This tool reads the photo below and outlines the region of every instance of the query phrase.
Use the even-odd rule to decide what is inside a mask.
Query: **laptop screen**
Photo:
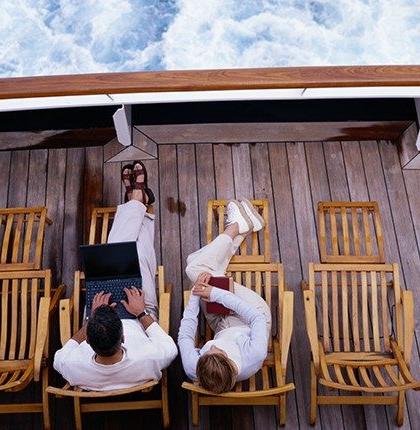
[[[136,242],[121,242],[115,243],[99,245],[84,245],[80,246],[80,250],[82,266],[86,280],[101,279],[126,278],[141,277]]]

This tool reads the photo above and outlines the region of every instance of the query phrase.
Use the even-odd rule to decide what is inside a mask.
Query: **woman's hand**
[[[206,272],[202,272],[198,277],[192,289],[192,294],[198,296],[200,296],[203,300],[208,301],[210,297],[210,293],[212,288],[213,287],[207,284],[212,276],[210,273]]]
[[[194,286],[203,284],[208,284],[209,281],[212,276],[210,273],[206,272],[202,272],[198,277],[194,285]]]
[[[211,291],[213,287],[209,285],[206,283],[202,283],[198,284],[196,283],[192,289],[192,294],[198,296],[204,300],[209,302]]]

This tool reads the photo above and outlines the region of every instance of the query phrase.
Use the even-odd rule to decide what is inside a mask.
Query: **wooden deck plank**
[[[48,154],[48,150],[32,150],[30,153],[28,180],[28,187],[26,204],[28,207],[35,206],[45,206],[47,182]]]
[[[342,148],[349,191],[351,201],[368,201],[369,198],[361,153],[359,142],[342,142]]]
[[[177,149],[175,145],[159,146],[159,178],[160,200],[160,231],[165,232],[162,238],[161,251],[162,263],[165,268],[165,278],[172,286],[172,294],[170,328],[170,333],[173,338],[177,338],[178,329],[182,308],[182,269],[181,258],[180,225],[178,206],[178,190]],[[176,396],[169,396],[171,419],[171,428],[178,429],[184,429],[188,428],[187,409],[187,396],[183,393]],[[180,382],[184,376],[179,357],[171,367],[169,374],[169,388],[171,393],[179,393]]]
[[[279,245],[282,262],[285,268],[286,288],[295,292],[295,309],[303,309],[302,295],[300,291],[300,283],[302,279],[303,273],[307,273],[307,267],[302,274],[302,267],[301,267],[294,209],[292,196],[286,147],[284,143],[268,144],[274,197]],[[302,339],[307,339],[305,326],[302,321],[300,312],[294,312],[294,329],[291,344],[290,360],[296,391],[287,395],[287,410],[297,409],[297,414],[288,414],[287,419],[287,425],[291,428],[312,429],[308,422],[309,400],[309,392],[306,387],[309,380],[309,368],[300,364],[309,362],[310,353],[308,343]],[[319,419],[314,428],[322,428]]]
[[[79,246],[83,241],[83,191],[84,185],[83,181],[84,175],[85,153],[84,148],[72,148],[67,150],[67,171],[65,185],[65,205],[63,235],[63,258],[62,281],[66,286],[66,295],[70,296],[72,290],[74,279],[74,271],[80,269],[79,256]]]
[[[12,153],[10,169],[9,185],[8,206],[11,207],[24,207],[26,204],[28,174],[29,160],[29,150],[23,151],[15,151]]]
[[[143,161],[148,173],[148,185],[152,190],[155,196],[155,202],[153,206],[153,212],[155,215],[155,247],[156,257],[158,264],[161,264],[161,259],[160,246],[161,240],[160,219],[160,211],[159,188],[159,165],[158,160],[143,160]]]
[[[420,259],[418,245],[415,238],[415,231],[412,220],[403,175],[399,164],[399,158],[396,145],[391,142],[387,142],[381,141],[379,146],[382,163],[393,220],[402,264],[401,266],[406,288],[412,291],[415,297],[419,297],[420,293],[420,288],[418,282],[420,278]],[[420,422],[420,409],[418,406],[418,396],[412,392],[407,393],[407,407],[410,417],[410,421],[416,423]],[[420,368],[419,348],[417,352],[412,355],[412,366],[415,368]],[[417,321],[415,328],[415,333],[417,340],[414,344],[414,351],[418,348],[418,343],[420,339],[420,326]],[[420,311],[420,304],[418,300],[415,303],[414,315],[419,315]]]
[[[121,169],[121,165],[126,163],[114,162],[106,162],[104,161],[109,159],[121,151],[122,145],[115,140],[111,143],[109,143],[103,147],[103,157],[104,163],[103,168],[103,205],[106,207],[119,205],[123,200],[124,195],[122,192]]]
[[[378,202],[380,208],[383,228],[385,256],[386,261],[399,263],[401,268],[400,257],[389,200],[386,184],[382,167],[382,163],[379,152],[378,142],[374,141],[365,141],[360,144],[366,179],[370,200],[374,200]],[[391,427],[395,425],[394,412],[386,407],[387,420]],[[407,415],[404,425],[405,428],[409,424]],[[401,285],[404,285],[404,277],[400,276]]]
[[[342,142],[343,155],[345,164],[350,197],[351,201],[365,201],[369,200],[369,194],[367,186],[360,146],[359,142]],[[393,424],[393,417],[390,417],[385,406],[378,406],[373,407],[363,406],[367,428],[386,428]]]
[[[312,198],[315,219],[318,223],[317,214],[317,205],[319,201],[327,201],[331,200],[331,197],[326,164],[325,161],[323,145],[318,142],[305,143],[306,155]],[[336,406],[332,406],[328,408],[319,407],[319,413],[323,428],[339,428],[344,426],[343,415],[343,407]],[[317,256],[315,261],[319,261],[319,257]]]
[[[316,227],[309,177],[309,173],[305,155],[305,143],[299,143],[292,144],[287,143],[287,150],[292,192],[299,244],[299,249],[302,268],[303,273],[306,274],[310,262],[319,261],[317,240],[312,239],[317,237]],[[343,426],[343,421],[342,414],[339,407],[331,407],[327,409],[320,408],[320,420],[322,424],[322,428],[339,428]],[[320,152],[322,151],[322,145],[317,144]],[[317,177],[313,177],[313,182],[316,182]]]
[[[200,246],[199,215],[198,207],[197,188],[195,149],[194,145],[178,145],[177,149],[178,163],[179,204],[178,209],[180,213],[181,254],[182,276],[182,284],[183,290],[187,290],[191,288],[191,283],[185,273],[186,261],[189,254],[198,250]]]
[[[65,185],[66,163],[66,149],[53,149],[49,151],[47,186],[46,205],[48,209],[48,216],[55,222],[46,229],[44,251],[44,266],[50,268],[52,271],[53,285],[57,285],[57,282],[62,279],[63,245],[63,230],[65,199]]]
[[[213,147],[214,155],[216,195],[217,199],[229,199],[235,197],[232,157],[231,145],[216,145]],[[233,418],[237,412],[233,412],[233,410],[238,408],[226,407],[211,407],[209,410],[210,428],[225,429],[227,430],[233,428]]]
[[[0,152],[0,183],[5,185],[0,187],[0,201],[1,207],[7,207],[8,192],[10,185],[9,181],[10,169],[11,155],[11,151],[6,151],[4,152]]]
[[[198,201],[199,207],[200,237],[200,245],[203,246],[207,243],[206,233],[207,219],[207,202],[212,199],[216,198],[215,178],[215,174],[213,152],[213,145],[209,144],[198,145],[196,152],[197,180]]]
[[[251,162],[254,193],[254,197],[257,199],[269,199],[269,223],[271,247],[271,257],[272,261],[281,261],[279,250],[276,217],[274,205],[273,189],[271,180],[270,159],[269,161],[268,147],[266,143],[258,143],[254,145],[250,145]]]
[[[324,150],[330,189],[331,200],[348,201],[350,197],[342,148],[340,142],[324,142]],[[363,406],[355,405],[346,405],[341,407],[343,416],[343,420],[345,428],[352,428],[357,429],[365,426],[365,418]]]
[[[246,144],[232,145],[232,158],[235,194],[236,199],[246,198],[252,200],[254,196],[253,177],[252,172],[250,150],[250,145]],[[275,429],[277,427],[276,422],[275,407],[265,407],[257,406],[252,408],[244,406],[232,408],[233,428],[237,428],[243,430],[250,430],[254,428],[254,421],[259,423],[264,417],[272,426],[266,426],[267,430],[271,428]]]
[[[90,226],[90,221],[93,207],[102,206],[103,190],[103,147],[90,147],[85,149],[85,160],[84,183],[84,195],[83,193],[84,201],[84,215],[83,220],[84,224],[83,228],[84,234],[84,239],[83,243],[88,243],[88,234]]]

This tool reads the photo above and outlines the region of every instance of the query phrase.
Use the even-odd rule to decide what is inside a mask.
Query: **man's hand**
[[[144,311],[145,307],[144,294],[140,290],[135,287],[129,288],[123,288],[127,296],[127,301],[121,299],[121,302],[127,311],[136,317]]]
[[[116,303],[114,302],[110,304],[109,305],[110,296],[111,298],[111,293],[104,293],[104,291],[100,291],[102,292],[96,294],[93,299],[92,304],[92,308],[91,313],[93,314],[97,308],[103,305],[108,305],[112,307],[116,307]]]

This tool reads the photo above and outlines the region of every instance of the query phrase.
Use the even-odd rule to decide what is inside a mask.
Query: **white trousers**
[[[129,202],[119,205],[117,209],[112,227],[108,237],[108,243],[136,241],[140,267],[142,278],[142,289],[144,293],[146,308],[152,312],[157,318],[158,314],[158,305],[156,293],[156,285],[155,281],[157,265],[154,247],[154,215],[146,212],[146,206],[136,200],[130,200]]]
[[[243,239],[243,237],[239,236],[233,240],[227,234],[220,234],[209,244],[188,256],[187,261],[186,273],[192,283],[195,283],[200,273],[207,272],[214,276],[225,276],[226,270],[229,263]],[[263,298],[249,288],[234,282],[234,294],[257,309],[265,315],[267,324],[267,334],[270,335],[271,329],[271,312],[269,307]],[[245,322],[241,320],[239,316],[235,314],[228,316],[224,316],[207,313],[205,303],[201,303],[201,307],[211,328],[215,333],[226,328],[237,326],[248,326]]]

